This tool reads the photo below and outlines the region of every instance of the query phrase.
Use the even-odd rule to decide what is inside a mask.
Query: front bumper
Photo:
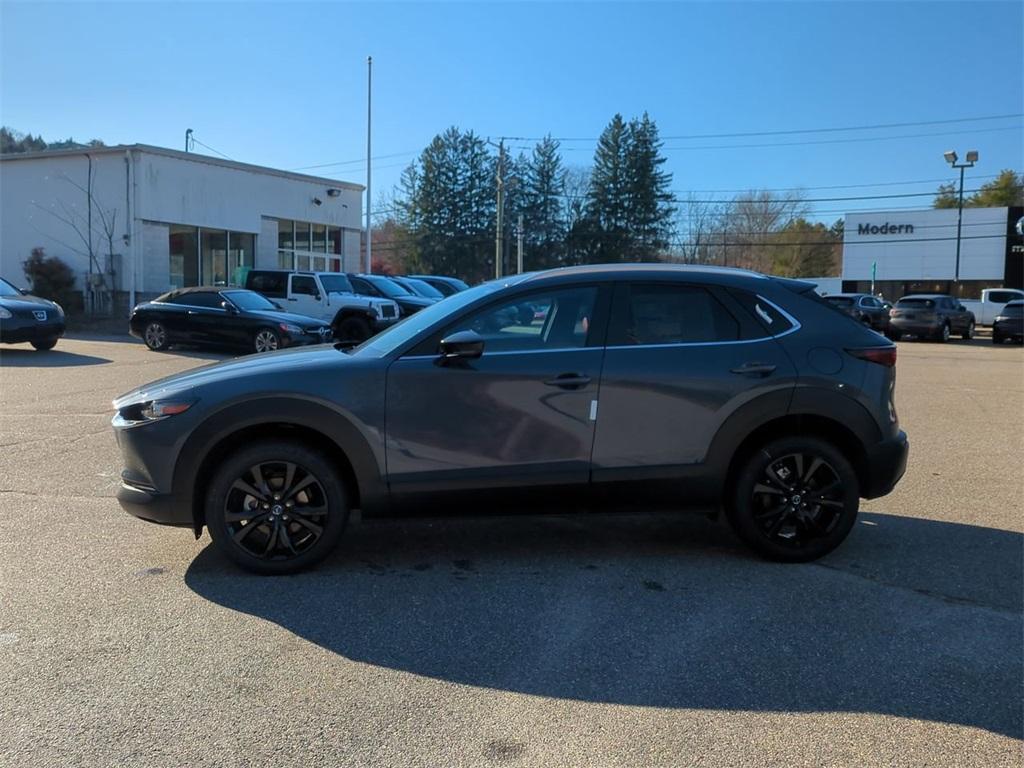
[[[906,471],[909,453],[909,443],[905,432],[900,431],[897,436],[877,443],[866,451],[866,461],[864,469],[864,486],[861,490],[861,497],[868,499],[876,498],[890,493]]]
[[[0,343],[17,343],[48,340],[61,337],[65,334],[66,325],[64,319],[40,321],[15,316],[11,318],[0,320]]]
[[[308,329],[304,329],[303,333],[299,334],[288,332],[282,332],[281,337],[282,345],[288,347],[311,345],[329,343],[334,340],[333,330],[329,326],[325,326],[326,333],[320,333],[320,328]]]
[[[182,503],[171,495],[157,493],[155,490],[132,484],[123,476],[121,485],[117,492],[117,500],[125,511],[141,519],[160,524],[181,527],[193,527],[193,516],[190,506]]]
[[[375,317],[371,323],[371,328],[375,333],[382,331],[398,322],[401,318],[397,316],[393,317]]]

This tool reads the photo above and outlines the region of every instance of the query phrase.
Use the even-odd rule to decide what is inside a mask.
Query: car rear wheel
[[[161,351],[167,349],[169,345],[167,330],[160,322],[154,321],[146,324],[143,334],[143,339],[148,348],[154,351]]]
[[[971,321],[964,332],[962,336],[963,340],[970,340],[973,338],[975,330],[975,322]]]
[[[254,336],[254,352],[259,353],[273,351],[279,349],[281,345],[279,334],[274,329],[268,328],[260,328]]]
[[[762,556],[778,561],[803,562],[818,558],[832,551],[845,539],[855,522],[859,506],[859,485],[852,465],[834,445],[816,438],[793,437],[776,440],[763,447],[747,459],[739,474],[733,498],[727,512],[730,523],[739,537]]]
[[[348,317],[341,321],[336,330],[335,335],[336,339],[340,341],[356,341],[361,342],[369,338],[372,334],[372,330],[366,320],[358,317]]]
[[[44,339],[30,342],[35,349],[41,351],[47,351],[53,349],[59,339],[55,337],[53,338]]]
[[[992,339],[992,343],[997,345],[1002,343],[1003,339],[1001,335],[993,330]]]
[[[344,530],[349,512],[344,488],[331,462],[324,454],[303,444],[289,441],[266,441],[251,446],[230,456],[216,471],[206,495],[206,524],[214,543],[223,554],[245,569],[262,574],[284,574],[303,570],[322,560],[335,548]]]

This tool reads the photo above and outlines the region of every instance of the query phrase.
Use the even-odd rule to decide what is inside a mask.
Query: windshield
[[[825,300],[836,306],[843,307],[848,307],[854,305],[854,300],[852,297],[838,296],[827,296]]]
[[[320,274],[320,279],[325,291],[329,292],[344,293],[355,293],[351,283],[345,275],[341,274]]]
[[[908,298],[904,299],[900,299],[895,306],[901,308],[933,309],[935,306],[935,301],[931,299],[919,298]]]
[[[518,276],[508,280],[490,281],[453,295],[444,301],[433,304],[411,315],[352,350],[352,354],[373,357],[383,357],[399,349],[421,332],[429,328],[449,315],[455,313],[484,296],[521,281],[522,277]]]
[[[221,293],[238,307],[243,310],[250,310],[254,311],[267,310],[276,310],[279,308],[260,294],[246,290],[240,291],[233,291]]]
[[[21,295],[20,292],[5,280],[0,279],[0,296],[16,296]]]
[[[403,287],[397,283],[387,278],[378,276],[364,276],[365,279],[387,296],[393,298],[397,298],[414,295],[411,291]]]
[[[444,294],[432,286],[425,282],[417,279],[406,278],[400,283],[405,287],[410,289],[420,296],[428,298],[444,298]]]

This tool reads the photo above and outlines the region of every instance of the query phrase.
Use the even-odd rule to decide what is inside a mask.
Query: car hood
[[[242,314],[252,317],[264,318],[270,321],[288,323],[304,328],[316,328],[330,325],[319,319],[299,314],[284,311],[264,310],[247,310]]]
[[[51,309],[57,306],[54,302],[40,297],[29,295],[20,295],[18,296],[8,296],[0,297],[0,305],[11,310],[25,310],[40,309],[41,307]]]
[[[116,409],[132,403],[183,395],[190,396],[203,387],[251,377],[266,377],[273,374],[294,372],[295,376],[310,376],[315,368],[322,366],[335,366],[348,364],[353,358],[331,345],[319,345],[310,347],[301,347],[241,357],[204,366],[156,380],[134,389],[116,398],[112,403]]]
[[[430,306],[440,300],[438,299],[433,299],[417,296],[409,295],[407,296],[397,297],[393,300],[400,305],[412,305],[420,307],[425,307]]]

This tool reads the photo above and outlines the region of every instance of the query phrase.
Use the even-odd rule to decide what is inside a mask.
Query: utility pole
[[[365,273],[372,274],[372,240],[371,207],[372,198],[371,193],[371,108],[372,86],[372,56],[367,56],[367,163],[366,190],[366,209],[365,220],[366,242]]]
[[[504,165],[505,161],[504,138],[499,141],[499,153],[496,178],[497,194],[495,257],[495,278],[500,279],[503,272],[503,222],[504,192]]]
[[[518,217],[516,235],[517,233],[517,274],[522,274],[524,270],[523,253],[523,238],[524,234],[523,229],[523,214],[519,213]]]

